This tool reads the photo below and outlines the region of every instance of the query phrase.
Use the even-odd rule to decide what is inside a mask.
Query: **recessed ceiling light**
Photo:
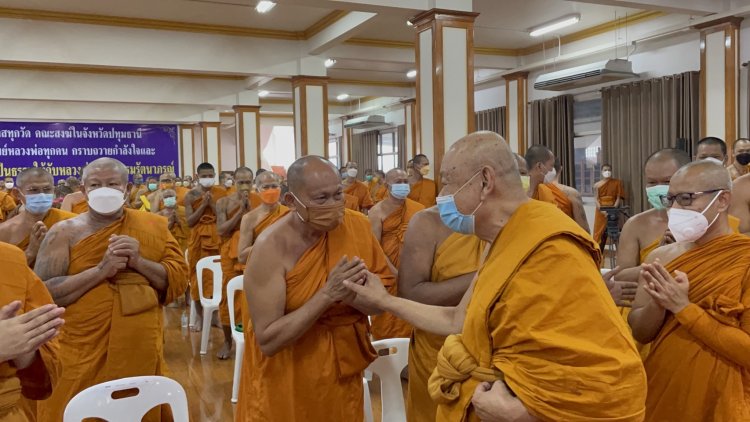
[[[575,14],[569,15],[563,17],[546,23],[538,26],[530,30],[530,36],[535,37],[569,26],[575,24],[580,21],[580,14]]]
[[[265,90],[262,90],[258,92],[258,96],[262,98],[267,96],[269,95],[269,91]]]
[[[407,72],[406,75],[409,78],[415,78],[417,74],[417,70],[411,70]]]
[[[407,20],[406,23],[407,26],[412,27],[414,24],[409,20]]]
[[[349,98],[349,95],[344,93],[345,94],[340,94],[336,97],[338,101],[343,101]]]
[[[262,0],[257,3],[256,7],[256,11],[259,13],[266,13],[273,9],[276,5],[276,3],[272,1],[266,0]]]
[[[337,61],[335,59],[329,58],[325,60],[324,64],[326,68],[329,68],[335,65]]]

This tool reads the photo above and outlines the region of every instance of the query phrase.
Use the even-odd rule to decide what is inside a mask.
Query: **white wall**
[[[748,88],[747,84],[749,67],[740,66],[739,87],[739,132],[740,137],[746,137],[750,136],[748,125]],[[741,25],[739,49],[740,64],[750,61],[750,21],[744,19]]]
[[[493,86],[479,90],[476,90],[474,94],[474,105],[475,111],[480,111],[503,106],[506,105],[505,90],[504,82],[498,81],[497,86]]]

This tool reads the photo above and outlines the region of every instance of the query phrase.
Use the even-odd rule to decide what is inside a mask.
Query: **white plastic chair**
[[[244,334],[236,330],[235,309],[235,291],[243,291],[243,276],[236,276],[230,280],[227,286],[227,297],[229,314],[232,337],[235,343],[235,361],[231,401],[233,403],[237,403],[241,371],[244,352]],[[246,328],[243,320],[243,330]]]
[[[391,352],[387,355],[380,355],[367,367],[366,374],[370,372],[378,375],[381,385],[381,395],[382,421],[393,422],[406,422],[405,406],[401,378],[401,374],[408,363],[409,338],[396,338],[375,341],[372,344],[376,351],[387,350]],[[365,406],[369,400],[369,390],[366,389]],[[367,384],[367,378],[362,382]],[[365,410],[367,418],[367,406]]]
[[[364,410],[365,422],[373,422],[373,413],[370,393],[369,390],[369,382],[367,378],[363,377],[364,401]]]
[[[158,405],[168,404],[171,408],[175,422],[189,422],[187,398],[184,389],[178,382],[166,377],[156,376],[142,376],[116,380],[103,383],[90,387],[80,392],[67,404],[63,418],[63,422],[80,422],[86,418],[100,418],[112,422],[127,422],[140,421],[147,412]],[[112,397],[114,392],[138,388],[138,395],[116,399]]]
[[[200,354],[204,356],[207,352],[213,313],[218,310],[222,297],[222,271],[219,255],[201,258],[196,265],[197,280],[200,302],[203,309],[203,315]],[[203,285],[203,270],[210,270],[213,274],[213,296],[209,299],[204,296]]]

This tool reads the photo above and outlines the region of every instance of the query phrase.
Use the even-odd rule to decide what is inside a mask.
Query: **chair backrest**
[[[228,282],[227,287],[227,301],[230,320],[230,325],[233,331],[236,331],[235,308],[235,292],[244,290],[244,277],[241,275],[233,278]],[[243,325],[243,331],[245,328]]]
[[[208,270],[212,272],[213,276],[213,291],[212,300],[220,300],[222,293],[222,279],[221,258],[218,254],[214,256],[205,257],[197,261],[196,268],[197,281],[200,299],[206,299],[203,289],[203,270]]]
[[[140,421],[149,410],[161,404],[168,404],[171,409],[175,422],[189,422],[187,398],[183,387],[177,382],[169,378],[158,376],[142,376],[116,380],[96,385],[83,390],[70,401],[65,409],[63,422],[80,422],[86,418],[100,418],[112,422],[125,422]],[[137,395],[116,399],[112,397],[114,392],[137,389]]]
[[[379,356],[371,363],[367,369],[379,377],[381,384],[382,416],[381,420],[391,422],[406,422],[406,417],[404,399],[401,378],[401,374],[408,363],[409,338],[396,338],[375,341],[372,343]],[[389,354],[382,354],[384,350],[389,350]]]

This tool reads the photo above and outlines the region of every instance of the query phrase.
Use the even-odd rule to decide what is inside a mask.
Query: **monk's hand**
[[[65,309],[52,304],[45,305],[23,314],[16,316],[22,305],[20,301],[15,301],[0,309],[0,336],[3,340],[0,344],[0,361],[6,361],[15,359],[36,351],[41,346],[59,334],[59,330],[64,322],[61,317]]]
[[[362,279],[367,270],[365,263],[357,257],[349,260],[347,256],[342,256],[329,274],[326,284],[322,290],[324,294],[330,298],[333,302],[337,302],[350,299],[352,295],[351,291],[344,286],[344,280]]]
[[[645,275],[646,283],[643,287],[659,305],[676,315],[690,303],[688,294],[689,292],[689,281],[687,276],[684,272],[676,271],[673,278],[658,260],[654,264],[649,267]]]
[[[132,237],[125,235],[114,235],[110,237],[110,242],[109,249],[115,256],[126,257],[128,266],[134,269],[137,269],[140,263],[141,257],[139,247],[139,241]]]
[[[482,422],[505,422],[536,421],[537,419],[530,415],[521,401],[512,395],[510,391],[502,381],[495,381],[494,383],[484,382],[478,385],[472,397],[472,403],[477,415]]]
[[[98,265],[98,268],[104,279],[114,277],[118,272],[127,268],[129,259],[129,256],[119,256],[113,253],[112,248],[111,242],[102,259]]]
[[[668,229],[667,229],[664,234],[659,244],[659,246],[663,246],[675,243],[676,241],[673,236],[670,230]]]
[[[351,279],[347,279],[343,284],[351,291],[356,294],[356,300],[363,305],[370,308],[375,308],[379,310],[384,310],[384,303],[391,297],[383,285],[379,277],[368,271],[364,283]]]
[[[47,227],[43,222],[39,221],[34,224],[31,229],[29,239],[29,243],[28,247],[33,251],[38,251],[39,248],[47,232]]]

